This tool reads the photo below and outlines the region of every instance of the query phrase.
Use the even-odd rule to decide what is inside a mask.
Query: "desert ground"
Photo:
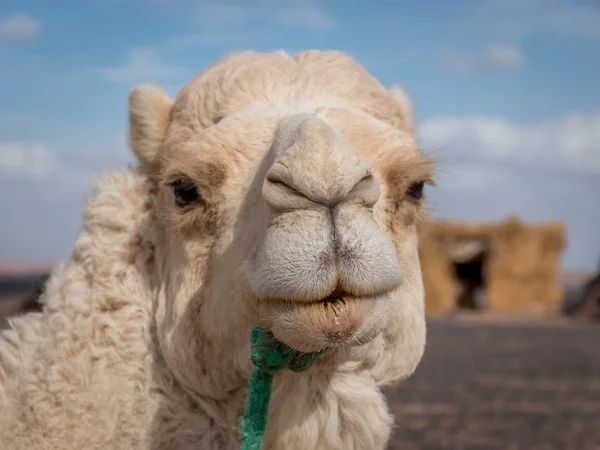
[[[569,323],[561,320],[506,317],[478,317],[458,315],[451,318],[429,319],[428,343],[423,361],[413,376],[402,387],[386,390],[397,425],[390,449],[417,450],[452,449],[470,450],[481,449],[575,450],[600,449],[600,326]]]
[[[442,318],[428,318],[428,342],[423,361],[413,376],[401,386],[385,389],[391,410],[396,418],[396,427],[389,450],[432,450],[436,449],[473,450],[477,449],[528,450],[577,450],[600,449],[600,325],[576,323],[557,318],[505,316],[477,313],[460,313]],[[0,327],[7,325],[4,318],[12,313],[23,293],[13,284],[11,289],[0,290]],[[32,284],[32,279],[19,286]]]

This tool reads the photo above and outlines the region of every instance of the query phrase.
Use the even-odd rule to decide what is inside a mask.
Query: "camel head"
[[[421,212],[423,185],[431,180],[430,165],[416,144],[412,128],[412,110],[401,89],[385,89],[355,62],[338,52],[311,52],[296,55],[243,53],[229,57],[199,73],[172,101],[160,88],[144,84],[130,91],[130,146],[153,184],[155,252],[159,289],[156,315],[161,345],[168,361],[186,379],[194,360],[206,358],[205,353],[246,346],[251,325],[261,323],[281,341],[298,350],[313,351],[327,347],[341,352],[365,346],[397,325],[398,318],[410,310],[410,323],[422,321],[423,290],[417,248],[416,223]]]

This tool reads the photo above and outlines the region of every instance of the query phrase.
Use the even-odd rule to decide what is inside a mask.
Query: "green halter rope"
[[[242,429],[241,436],[241,450],[261,450],[263,442],[263,436],[265,431],[271,392],[271,386],[275,373],[284,369],[289,369],[295,372],[303,372],[312,366],[318,356],[324,353],[326,349],[318,352],[308,353],[299,352],[276,340],[272,333],[256,325],[251,331],[250,340],[250,358],[255,366],[250,379],[246,409],[241,424]]]

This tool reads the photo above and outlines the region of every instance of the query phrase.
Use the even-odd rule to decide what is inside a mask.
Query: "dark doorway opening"
[[[490,247],[488,241],[483,239],[471,240],[459,241],[452,244],[449,252],[452,263],[454,267],[456,284],[456,308],[463,309],[476,310],[485,308],[486,289],[487,285],[485,273],[486,264],[489,257],[489,251]]]

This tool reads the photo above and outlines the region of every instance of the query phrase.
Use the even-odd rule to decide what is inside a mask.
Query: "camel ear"
[[[162,90],[149,84],[143,84],[135,87],[130,91],[129,98],[129,142],[132,150],[144,169],[151,174],[155,173],[158,169],[157,164],[157,154],[161,144],[165,137],[169,122],[173,100]]]
[[[389,90],[390,95],[396,108],[395,114],[396,118],[396,125],[402,129],[409,132],[413,132],[414,124],[414,112],[411,100],[404,89],[394,84]]]

